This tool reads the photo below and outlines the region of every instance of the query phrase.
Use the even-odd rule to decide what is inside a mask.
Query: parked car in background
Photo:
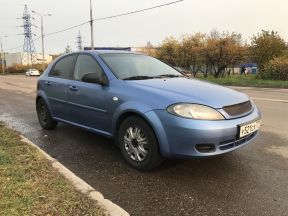
[[[28,76],[40,76],[40,74],[39,70],[35,69],[28,69],[30,70],[26,71],[25,75]]]
[[[52,129],[56,127],[58,122],[68,123],[114,139],[127,163],[137,169],[148,170],[158,166],[166,158],[207,157],[226,153],[239,148],[247,144],[257,136],[260,125],[261,113],[255,104],[247,95],[225,87],[186,77],[173,68],[154,58],[144,55],[130,52],[102,51],[85,51],[62,56],[52,62],[38,80],[37,89],[36,108],[40,125],[45,129]]]

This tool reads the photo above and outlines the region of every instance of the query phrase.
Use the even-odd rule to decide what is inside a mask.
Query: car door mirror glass
[[[82,81],[88,83],[96,83],[101,85],[108,86],[108,80],[106,76],[103,76],[99,77],[99,75],[95,73],[89,73],[85,74],[82,78]]]

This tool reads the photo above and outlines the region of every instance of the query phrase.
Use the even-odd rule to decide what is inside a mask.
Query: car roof
[[[101,54],[143,54],[141,53],[134,52],[130,51],[116,50],[86,50],[79,53],[89,53],[98,55]]]
[[[68,56],[72,54],[83,54],[88,53],[92,55],[109,54],[131,54],[140,55],[144,55],[146,54],[135,52],[130,51],[116,50],[83,50],[85,51],[81,51],[69,53],[62,55],[55,59],[53,64],[54,64],[59,60],[66,56]]]

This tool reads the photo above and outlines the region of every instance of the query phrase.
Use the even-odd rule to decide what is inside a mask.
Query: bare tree
[[[157,50],[156,55],[159,59],[163,61],[172,66],[177,66],[178,64],[178,53],[179,47],[178,49],[179,43],[174,37],[167,37],[162,43]]]
[[[198,33],[194,35],[186,35],[182,36],[182,39],[178,47],[178,59],[179,65],[187,70],[191,71],[195,78],[197,74],[201,69],[203,62],[201,53],[203,49],[204,45],[205,34]]]

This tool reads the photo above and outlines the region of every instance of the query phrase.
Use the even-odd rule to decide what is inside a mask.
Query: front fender
[[[122,103],[121,105],[117,107],[117,108],[114,112],[112,118],[112,134],[116,134],[115,133],[117,129],[117,123],[119,118],[126,113],[134,113],[140,116],[145,118],[143,114],[153,109],[150,108],[152,107],[147,106],[147,105],[137,101],[130,101],[128,102]]]
[[[157,138],[159,146],[160,154],[165,157],[169,157],[170,150],[169,141],[168,143],[166,132],[160,119],[154,110],[152,110],[145,113],[144,114],[145,118],[153,129],[154,132]]]
[[[152,108],[144,104],[144,105],[140,102],[135,101],[133,102],[129,102],[121,104],[114,113],[112,123],[113,121],[113,133],[114,137],[117,133],[117,123],[119,119],[121,116],[126,114],[127,113],[133,113],[141,117],[147,121],[152,128],[157,138],[159,145],[160,152],[162,156],[168,156],[170,149],[168,144],[167,139],[166,133],[159,118]]]

